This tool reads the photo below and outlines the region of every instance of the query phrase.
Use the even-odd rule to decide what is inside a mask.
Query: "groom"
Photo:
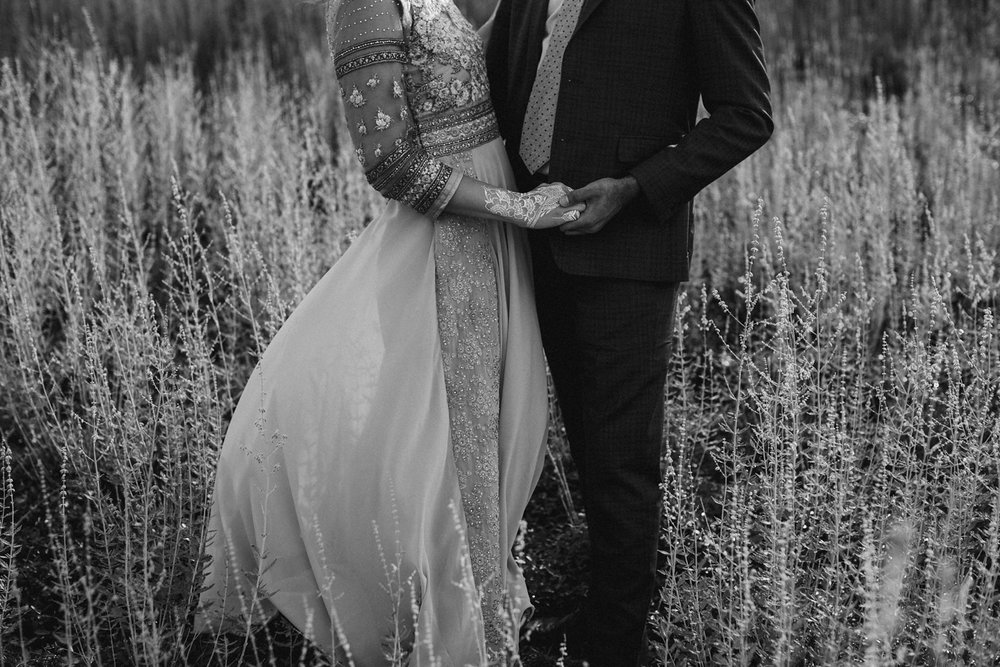
[[[591,543],[590,593],[578,618],[566,628],[570,653],[597,666],[633,666],[643,661],[646,620],[654,590],[659,515],[665,378],[675,299],[680,282],[688,279],[693,195],[765,144],[772,131],[768,81],[753,0],[499,0],[486,53],[494,104],[520,189],[527,191],[543,181],[562,182],[576,189],[567,198],[587,205],[578,221],[531,235],[537,306],[546,353],[581,483]],[[696,124],[699,96],[709,116]]]

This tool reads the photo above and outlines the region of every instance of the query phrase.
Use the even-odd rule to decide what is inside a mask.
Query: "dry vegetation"
[[[1000,651],[1000,337],[1000,62],[997,8],[986,2],[830,2],[807,14],[792,0],[759,2],[775,83],[776,135],[764,150],[707,190],[698,200],[696,270],[681,305],[670,383],[661,590],[652,649],[664,664],[992,664]],[[196,572],[216,452],[233,404],[259,352],[293,306],[338,256],[379,205],[342,147],[338,103],[322,44],[319,6],[266,0],[156,3],[93,0],[86,20],[77,2],[0,0],[0,253],[0,664],[202,664],[214,650],[220,663],[311,664],[318,659],[282,627],[270,627],[246,643],[196,639],[188,631],[197,589]],[[561,476],[572,473],[558,429],[553,428],[553,460],[530,518],[526,556],[541,603],[554,610],[577,594],[548,564],[580,551]]]

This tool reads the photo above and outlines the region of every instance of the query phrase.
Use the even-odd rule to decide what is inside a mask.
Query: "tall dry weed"
[[[10,434],[3,497],[4,559],[16,557],[18,523],[33,525],[29,567],[5,570],[3,630],[27,625],[36,630],[26,650],[64,652],[88,663],[174,664],[183,657],[188,640],[184,634],[197,596],[198,559],[217,449],[233,402],[258,354],[293,306],[346,247],[374,209],[375,199],[335,140],[337,104],[322,60],[314,60],[312,96],[306,99],[275,80],[261,57],[248,54],[219,76],[218,87],[228,92],[210,100],[200,97],[189,59],[176,60],[138,85],[128,69],[91,52],[47,51],[29,77],[8,62],[0,83],[0,189],[0,293],[3,305],[0,333],[4,434]],[[34,602],[29,608],[9,603],[19,582]]]
[[[996,450],[1000,443],[998,341],[995,314],[1000,298],[1000,266],[995,249],[1000,241],[1000,169],[990,141],[996,128],[965,112],[964,103],[935,89],[900,101],[878,96],[864,112],[837,109],[831,87],[810,83],[786,102],[775,138],[761,155],[709,190],[699,220],[702,285],[688,291],[675,339],[675,364],[668,390],[668,428],[672,433],[667,466],[664,524],[665,577],[656,621],[664,639],[659,655],[665,664],[809,664],[982,663],[997,651],[996,522],[1000,504]],[[948,118],[948,126],[927,124]]]

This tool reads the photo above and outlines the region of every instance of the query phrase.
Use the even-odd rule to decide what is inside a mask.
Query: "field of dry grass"
[[[1000,30],[992,4],[895,0],[877,6],[842,0],[808,14],[790,0],[759,1],[775,86],[776,133],[768,146],[697,199],[695,271],[680,304],[668,397],[661,587],[650,650],[664,665],[992,664],[1000,651],[1000,195]],[[270,335],[380,206],[351,159],[322,39],[319,6],[259,0],[138,4],[115,0],[76,3],[0,0],[0,334],[0,664],[201,664],[214,651],[220,664],[322,664],[285,627],[267,628],[248,642],[197,639],[189,631],[215,454],[237,395]],[[573,603],[579,587],[559,577],[561,564],[582,550],[563,477],[574,475],[560,431],[553,426],[550,465],[529,515],[525,557],[540,606],[555,611]]]

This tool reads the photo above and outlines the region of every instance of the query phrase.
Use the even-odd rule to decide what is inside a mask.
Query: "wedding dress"
[[[514,184],[491,106],[479,38],[450,0],[343,0],[330,3],[328,29],[348,122],[366,176],[389,200],[386,207],[304,299],[273,339],[253,373],[235,411],[220,454],[207,546],[208,563],[198,622],[199,629],[230,630],[281,613],[341,664],[380,665],[396,660],[413,665],[474,665],[504,663],[530,603],[520,569],[512,554],[519,523],[543,462],[547,409],[544,363],[533,303],[527,243],[522,228],[442,212],[463,173],[503,188]]]

